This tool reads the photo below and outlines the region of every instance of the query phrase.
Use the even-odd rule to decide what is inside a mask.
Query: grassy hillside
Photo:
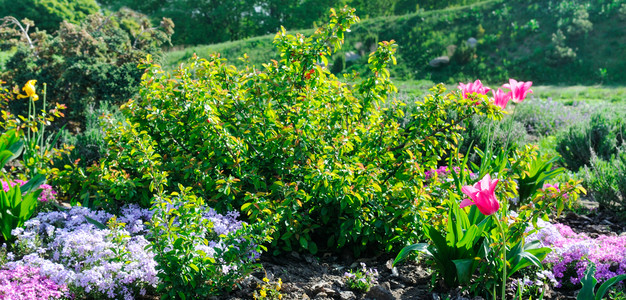
[[[625,68],[626,63],[626,26],[622,25],[626,19],[626,0],[600,0],[592,2],[565,0],[490,0],[462,7],[414,13],[409,15],[368,19],[357,25],[347,37],[346,45],[336,57],[351,51],[360,55],[361,59],[345,63],[344,72],[353,70],[364,72],[371,44],[381,41],[395,39],[398,44],[398,65],[392,68],[392,75],[403,80],[425,79],[437,82],[455,82],[478,78],[496,83],[511,77],[534,81],[539,84],[626,84]],[[237,65],[235,59],[246,52],[257,66],[275,57],[272,47],[272,35],[239,41],[185,49],[171,52],[167,55],[166,65],[173,66],[194,53],[204,56],[217,51]],[[430,66],[429,62],[438,56],[449,56],[449,63],[437,67]],[[469,37],[476,39],[477,45],[473,49],[468,42]]]

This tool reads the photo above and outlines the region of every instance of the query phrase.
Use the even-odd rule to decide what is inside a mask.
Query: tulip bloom
[[[32,97],[33,101],[37,101],[38,99],[38,95],[36,94],[35,87],[37,80],[29,80],[24,86],[22,89],[26,94],[27,95],[19,94],[18,93],[17,98],[20,99],[25,98]]]
[[[475,82],[466,84],[461,83],[460,82],[458,87],[462,92],[463,98],[467,100],[467,96],[473,93],[482,94],[482,95],[486,95],[491,89],[483,86],[480,80],[476,80]]]
[[[504,84],[503,87],[504,88],[510,89],[511,93],[511,97],[514,102],[517,103],[521,103],[526,97],[528,92],[533,93],[533,92],[530,88],[532,84],[533,83],[529,81],[527,82],[523,82],[521,81],[519,82],[514,79],[509,79],[509,84]]]
[[[500,89],[496,90],[498,91],[492,90],[492,92],[494,96],[493,100],[495,105],[500,107],[503,109],[505,108],[511,98],[511,93],[505,93]]]
[[[499,209],[499,203],[495,195],[495,190],[498,180],[491,180],[489,173],[483,177],[483,179],[471,186],[463,186],[461,191],[471,198],[461,201],[460,208],[463,208],[467,206],[476,205],[479,211],[483,214],[487,216],[491,215]]]

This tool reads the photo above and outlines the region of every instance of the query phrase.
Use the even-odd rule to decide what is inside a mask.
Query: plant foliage
[[[345,8],[331,13],[331,21],[309,37],[288,34],[283,30],[277,34],[274,42],[279,51],[280,60],[274,60],[259,68],[251,66],[238,70],[216,55],[207,60],[194,58],[171,74],[149,60],[143,65],[145,69],[139,100],[129,102],[122,107],[130,126],[143,135],[158,161],[159,169],[167,173],[168,186],[182,184],[191,187],[213,207],[221,211],[240,208],[251,218],[264,220],[276,227],[273,249],[292,250],[304,249],[316,254],[321,247],[333,251],[350,245],[358,253],[372,245],[384,246],[387,250],[420,234],[411,229],[422,225],[430,211],[430,196],[422,189],[425,170],[435,167],[439,158],[456,145],[461,129],[457,123],[481,112],[497,116],[498,108],[488,103],[487,98],[465,99],[439,85],[432,90],[433,94],[420,101],[416,111],[402,127],[399,122],[403,117],[400,103],[388,96],[396,90],[389,78],[388,66],[394,63],[395,42],[380,42],[377,51],[369,56],[371,75],[354,84],[342,83],[324,67],[329,57],[342,46],[345,31],[358,20],[351,9]],[[137,189],[146,191],[150,181],[141,164],[125,170],[132,180],[145,180]],[[142,152],[129,143],[121,153],[124,157]]]

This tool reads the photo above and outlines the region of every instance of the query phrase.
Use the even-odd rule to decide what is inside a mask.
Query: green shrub
[[[22,39],[17,40],[16,51],[6,63],[6,68],[0,76],[10,82],[22,84],[32,79],[38,80],[39,84],[48,83],[48,102],[52,104],[62,103],[67,106],[67,118],[63,121],[69,123],[68,129],[73,132],[77,129],[84,129],[84,111],[92,105],[96,108],[104,101],[114,104],[119,104],[135,95],[142,72],[135,67],[148,53],[159,54],[161,45],[168,43],[173,30],[172,22],[164,19],[159,26],[154,27],[147,16],[128,10],[122,10],[107,16],[98,13],[90,15],[79,25],[63,22],[54,34],[46,34],[42,32],[36,32],[29,35],[33,43],[32,47]],[[26,103],[16,101],[11,104],[11,110],[17,114],[27,111]],[[14,30],[0,33],[1,38],[23,36],[23,32]]]
[[[606,109],[592,115],[589,120],[579,122],[573,125],[566,130],[557,135],[556,151],[561,155],[566,166],[571,170],[576,171],[583,166],[589,164],[593,152],[600,158],[606,160],[610,159],[616,152],[617,146],[624,142],[624,132],[623,113],[618,114],[613,110]]]
[[[458,47],[454,50],[452,55],[451,60],[457,63],[457,64],[464,65],[468,63],[473,60],[476,53],[476,48],[474,48],[470,47],[466,41],[462,41],[464,42],[461,42],[459,47]]]
[[[64,130],[61,141],[74,147],[67,158],[63,161],[57,163],[64,165],[73,162],[77,162],[77,165],[81,167],[91,166],[105,156],[107,148],[106,145],[106,135],[101,123],[103,118],[122,121],[123,117],[119,111],[119,108],[108,104],[107,102],[103,102],[98,109],[91,104],[85,112],[85,130],[73,136],[68,130]]]
[[[559,29],[556,33],[553,34],[551,39],[552,43],[550,51],[548,56],[546,56],[547,63],[551,65],[556,66],[569,63],[575,60],[577,55],[575,51],[570,47],[565,44],[566,38],[563,32]]]
[[[139,98],[124,105],[122,110],[128,118],[128,126],[141,135],[142,143],[108,143],[120,149],[105,161],[124,170],[138,186],[137,190],[146,190],[151,162],[167,174],[167,186],[188,185],[211,206],[222,212],[240,208],[252,219],[262,219],[277,228],[273,236],[274,249],[319,251],[320,247],[333,252],[347,246],[359,253],[368,248],[373,251],[407,243],[421,235],[419,228],[431,213],[428,194],[419,188],[423,183],[425,170],[436,167],[438,159],[448,151],[454,149],[461,129],[447,112],[454,111],[454,119],[463,121],[480,112],[499,117],[499,108],[489,104],[487,97],[464,99],[457,93],[447,93],[443,85],[438,85],[417,107],[406,125],[402,127],[398,122],[404,114],[388,95],[396,92],[386,67],[393,63],[396,46],[393,42],[381,42],[377,51],[369,56],[371,75],[356,84],[344,84],[319,64],[341,47],[344,30],[359,19],[347,8],[333,13],[329,24],[319,29],[311,37],[287,35],[284,30],[278,33],[274,42],[280,53],[281,60],[264,64],[262,69],[235,69],[216,55],[207,60],[195,58],[172,73],[163,72],[159,66],[147,61]],[[135,148],[134,144],[145,145],[142,149]],[[148,150],[153,150],[154,154],[143,154]],[[126,158],[135,155],[140,159]]]
[[[585,166],[582,172],[584,181],[590,194],[594,200],[598,202],[601,208],[622,213],[626,212],[626,149],[620,147],[617,154],[608,160],[604,160],[595,155],[592,155],[589,166]]]
[[[126,203],[135,203],[145,208],[150,207],[154,192],[150,187],[153,180],[152,173],[162,165],[159,154],[155,152],[157,145],[145,131],[139,130],[138,125],[127,121],[105,116],[103,123],[105,131],[106,155],[97,162],[84,168],[77,162],[69,161],[54,179],[53,183],[59,187],[60,198],[73,204],[79,203],[85,207],[103,209],[114,212]]]

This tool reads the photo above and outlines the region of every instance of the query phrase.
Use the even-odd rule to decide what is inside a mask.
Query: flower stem
[[[506,282],[507,278],[506,267],[507,263],[506,254],[506,234],[500,220],[497,218],[495,214],[494,213],[494,218],[498,226],[502,233],[502,252],[503,263],[502,272],[502,285],[501,289],[502,295],[502,300],[506,300]]]

